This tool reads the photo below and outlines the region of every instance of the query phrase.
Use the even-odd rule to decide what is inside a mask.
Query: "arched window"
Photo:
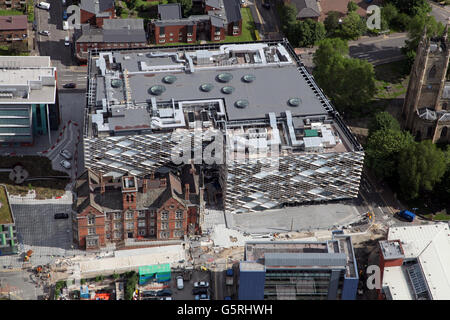
[[[129,202],[130,202],[130,198],[128,194],[126,196],[126,201]]]
[[[442,131],[441,132],[441,138],[443,138],[447,136],[448,127],[447,129],[447,127],[443,127]]]
[[[135,195],[131,194],[131,202],[134,202],[134,196]]]

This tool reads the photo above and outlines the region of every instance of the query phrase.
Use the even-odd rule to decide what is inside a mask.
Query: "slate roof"
[[[142,19],[108,19],[104,21],[103,28],[98,28],[91,26],[88,24],[82,25],[81,29],[81,33],[78,34],[77,42],[95,42],[118,43],[147,42],[143,21]]]
[[[182,19],[181,6],[179,3],[170,3],[172,4],[168,4],[158,5],[158,16],[159,14],[161,20],[165,20]]]
[[[114,0],[81,0],[80,6],[80,10],[81,9],[88,12],[96,14],[103,12],[113,7],[114,7]]]
[[[296,17],[299,19],[312,18],[316,18],[320,16],[320,10],[317,3],[317,0],[291,0],[290,3],[296,7],[298,12]]]

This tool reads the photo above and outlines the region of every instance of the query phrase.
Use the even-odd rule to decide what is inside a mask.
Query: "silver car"
[[[61,151],[60,154],[63,157],[68,160],[70,160],[72,158],[72,154],[67,150],[65,149]]]
[[[38,32],[40,35],[49,36],[50,34],[51,33],[47,30],[42,30]]]
[[[70,169],[71,167],[70,161],[69,163],[67,160],[61,160],[60,164],[62,164],[60,165],[66,169]]]

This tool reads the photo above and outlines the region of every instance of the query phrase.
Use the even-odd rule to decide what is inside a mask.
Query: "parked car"
[[[172,297],[168,296],[169,297],[163,297],[159,299],[161,300],[173,300]]]
[[[193,288],[192,293],[194,295],[207,294],[208,290],[207,288]]]
[[[141,296],[146,298],[151,297],[156,297],[157,293],[156,291],[142,291]]]
[[[65,6],[66,4],[66,0],[62,0],[62,5]]]
[[[157,292],[157,296],[161,297],[166,296],[170,296],[172,295],[172,291],[169,289],[165,289],[161,290]]]
[[[42,30],[37,33],[41,34],[39,35],[50,36],[50,32],[47,30]]]
[[[64,83],[63,88],[76,88],[76,83],[68,83],[66,84],[65,85]]]
[[[60,164],[62,164],[60,165],[66,169],[70,169],[71,167],[70,161],[69,163],[67,160],[61,160]]]
[[[67,35],[64,40],[65,47],[66,46],[70,46],[70,39]]]
[[[57,213],[54,215],[54,219],[66,219],[70,216],[66,213]]]
[[[209,287],[209,283],[205,281],[201,281],[199,282],[195,282],[194,284],[194,288],[207,288]]]
[[[67,151],[69,150],[63,149],[65,150],[61,150],[60,155],[66,159],[69,160],[73,157],[72,156],[71,152]]]
[[[46,2],[41,2],[37,4],[37,7],[45,10],[50,10],[50,4]]]
[[[195,300],[210,300],[210,299],[209,295],[205,294],[200,294],[202,295],[195,295]]]
[[[63,10],[63,19],[64,21],[68,19],[67,11],[65,10]]]
[[[69,30],[69,25],[68,21],[63,21],[63,30]]]
[[[180,290],[182,290],[184,287],[183,277],[182,276],[178,276],[176,277],[177,283],[177,288]]]

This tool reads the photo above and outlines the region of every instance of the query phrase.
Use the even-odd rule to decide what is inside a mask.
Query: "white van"
[[[175,279],[177,279],[177,288],[180,290],[182,290],[184,287],[183,277],[181,276],[179,276]]]
[[[69,25],[68,21],[63,21],[63,30],[69,30]]]
[[[65,40],[64,44],[65,42],[65,46],[70,46],[70,43],[69,36],[66,36],[64,42]]]
[[[50,10],[50,4],[46,2],[40,2],[37,6],[42,9],[49,10]]]

